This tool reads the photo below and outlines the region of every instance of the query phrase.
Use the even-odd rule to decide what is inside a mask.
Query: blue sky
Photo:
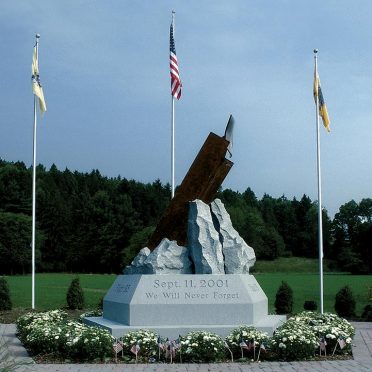
[[[2,36],[2,88],[0,92],[0,158],[11,161],[23,160],[29,166],[32,162],[33,99],[30,80],[32,50],[36,33],[41,33],[39,64],[48,110],[38,127],[38,161],[48,168],[54,163],[60,168],[88,172],[98,168],[103,175],[124,177],[150,183],[158,178],[164,183],[170,181],[170,125],[171,106],[169,64],[169,29],[172,8],[176,11],[176,47],[183,87],[182,98],[176,105],[176,182],[180,183],[199,149],[210,131],[222,135],[230,113],[235,117],[233,160],[235,164],[222,186],[243,192],[249,186],[260,198],[265,192],[275,197],[299,198],[305,193],[314,200],[317,196],[315,107],[312,95],[312,85],[314,64],[313,49],[319,48],[319,72],[331,122],[331,134],[321,128],[323,203],[332,216],[344,202],[371,197],[372,171],[371,151],[372,135],[372,2],[365,0],[356,3],[340,0],[288,1],[284,0],[268,1],[169,1],[89,0],[39,1],[16,0],[0,2],[0,28]]]

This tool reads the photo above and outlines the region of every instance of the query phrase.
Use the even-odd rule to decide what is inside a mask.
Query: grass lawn
[[[60,308],[67,306],[66,297],[67,290],[71,283],[72,279],[79,277],[81,285],[83,289],[85,297],[86,308],[96,308],[100,300],[105,294],[115,280],[116,275],[100,274],[60,274],[49,273],[45,274],[36,274],[35,283],[35,304],[37,308],[43,310]],[[31,275],[24,276],[10,276],[6,277],[10,287],[11,296],[14,307],[27,308],[31,308]]]
[[[282,281],[286,281],[293,290],[294,296],[294,312],[302,311],[305,300],[313,300],[317,302],[318,306],[318,310],[320,310],[320,302],[319,275],[316,273],[264,273],[260,274],[254,274],[257,280],[266,294],[269,300],[269,313],[275,313],[274,305],[276,292]],[[348,285],[352,290],[356,303],[356,314],[360,316],[365,305],[370,304],[372,300],[369,288],[372,288],[372,275],[355,275],[341,274],[325,273],[323,278],[324,286],[324,312],[334,312],[335,295],[343,286]]]

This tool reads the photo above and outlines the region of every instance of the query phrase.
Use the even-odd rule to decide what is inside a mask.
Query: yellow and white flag
[[[42,114],[47,110],[42,86],[40,81],[38,64],[37,51],[36,44],[34,47],[32,62],[32,89],[34,94],[38,97],[40,110]]]
[[[321,88],[320,79],[318,74],[316,70],[314,72],[314,85],[313,90],[315,102],[316,102],[317,98],[319,102],[319,113],[317,113],[321,116],[323,123],[323,124],[327,131],[330,132],[330,120],[328,114],[327,108],[325,103]]]

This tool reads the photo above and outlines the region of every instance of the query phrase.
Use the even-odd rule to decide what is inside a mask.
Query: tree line
[[[170,184],[162,184],[159,180],[147,184],[120,177],[107,178],[94,169],[90,173],[72,172],[66,168],[63,172],[53,164],[48,171],[42,164],[37,166],[36,242],[36,263],[38,272],[72,272],[119,273],[145,244],[170,200]],[[259,200],[251,189],[241,193],[227,189],[219,191],[217,196],[222,200],[230,214],[233,225],[247,243],[254,248],[258,259],[272,260],[281,256],[318,257],[317,232],[317,204],[305,195],[300,199],[274,198],[266,194]],[[23,162],[10,162],[0,159],[0,274],[29,273],[31,266],[31,251],[30,247],[32,223],[31,211],[32,195],[32,168],[27,168]],[[359,204],[353,200],[341,206],[333,221],[323,208],[324,255],[334,263],[335,269],[357,273],[372,273],[372,254],[368,244],[372,238],[372,199],[365,198]]]

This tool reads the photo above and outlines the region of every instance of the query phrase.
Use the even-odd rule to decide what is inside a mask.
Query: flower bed
[[[172,360],[194,362],[215,362],[247,357],[251,360],[265,359],[276,360],[301,360],[312,359],[316,354],[329,355],[351,353],[351,342],[355,331],[349,322],[333,314],[320,314],[312,312],[303,312],[291,318],[275,331],[272,337],[250,326],[240,326],[233,330],[225,339],[213,333],[201,331],[191,332],[174,340],[165,340],[149,330],[141,330],[129,333],[118,340],[112,337],[108,331],[100,328],[85,325],[81,322],[68,319],[67,313],[59,310],[40,313],[28,313],[20,317],[16,323],[19,338],[30,352],[34,355],[43,356],[48,355],[51,359],[56,358],[60,360],[91,361],[113,359],[127,361],[131,358],[145,362],[165,361]]]

